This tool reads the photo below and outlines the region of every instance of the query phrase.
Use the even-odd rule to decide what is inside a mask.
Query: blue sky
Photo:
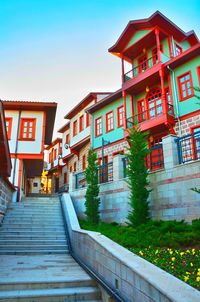
[[[63,116],[90,91],[113,91],[119,88],[121,83],[121,67],[119,59],[107,53],[108,48],[114,44],[129,20],[149,17],[154,11],[159,10],[185,31],[193,29],[200,38],[200,28],[199,24],[200,14],[200,6],[197,0],[157,1],[142,0],[138,1],[121,0],[99,1],[93,0],[89,1],[47,0],[0,0],[0,66],[1,70],[0,77],[0,99],[7,99],[53,101],[58,101],[58,110],[55,130],[64,124]]]

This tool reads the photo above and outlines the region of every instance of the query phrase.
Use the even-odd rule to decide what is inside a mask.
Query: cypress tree
[[[100,219],[99,212],[100,198],[98,197],[99,193],[98,177],[97,156],[95,152],[91,149],[90,148],[87,161],[88,161],[88,165],[85,171],[85,173],[87,184],[87,188],[85,198],[86,198],[85,205],[86,209],[85,214],[87,215],[87,219],[89,223],[94,224],[98,224]]]
[[[146,223],[149,219],[149,208],[148,199],[150,190],[147,189],[148,183],[147,176],[148,178],[148,169],[146,165],[146,158],[149,153],[148,145],[147,141],[148,133],[141,132],[138,126],[134,125],[129,131],[129,139],[128,137],[129,146],[127,149],[127,155],[128,161],[127,174],[128,178],[127,181],[129,186],[130,192],[130,201],[131,211],[129,212],[128,219],[130,223],[133,227]]]

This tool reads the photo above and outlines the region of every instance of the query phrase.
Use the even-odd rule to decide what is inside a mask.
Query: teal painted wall
[[[131,39],[128,43],[125,48],[127,48],[132,45],[143,37],[151,31],[149,30],[141,30],[139,31],[138,31],[133,35]]]
[[[175,82],[178,99],[178,104],[179,108],[180,116],[182,116],[189,113],[197,110],[200,109],[197,98],[194,96],[183,101],[180,101],[178,88],[178,84],[177,77],[189,71],[191,71],[192,77],[193,86],[196,87],[200,86],[199,85],[199,83],[197,71],[197,66],[200,66],[200,56],[199,56],[192,60],[191,60],[184,64],[174,70],[175,74],[176,84]],[[173,98],[175,101],[175,96],[174,89],[172,89],[173,91]],[[174,104],[176,112],[177,112],[177,110],[175,102],[174,103]],[[171,76],[171,80],[172,82],[172,78]]]
[[[183,52],[184,51],[190,48],[191,48],[191,47],[188,41],[186,40],[180,43],[175,41],[174,42],[174,43],[182,47]]]
[[[106,140],[110,141],[111,143],[124,138],[124,134],[123,127],[118,128],[117,123],[117,108],[122,105],[123,105],[123,98],[121,98],[114,101],[101,109],[100,109],[92,114],[92,147],[95,149],[102,146],[102,137]],[[106,133],[106,113],[113,110],[114,112],[114,130],[110,132]],[[95,137],[95,119],[99,117],[102,116],[102,123],[103,133],[100,137]],[[127,96],[127,117],[133,116],[132,115],[130,97],[131,96]]]

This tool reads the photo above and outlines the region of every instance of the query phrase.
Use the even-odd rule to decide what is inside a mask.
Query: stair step
[[[96,299],[100,298],[100,291],[98,288],[94,287],[82,287],[76,288],[72,287],[72,288],[47,289],[27,290],[18,291],[14,290],[12,291],[1,291],[0,294],[0,300],[3,299],[6,301],[12,302],[17,301],[22,301],[31,302],[38,301],[47,302],[66,301],[66,298],[72,298],[81,300],[92,299]],[[63,300],[60,299],[63,298]],[[38,300],[33,300],[36,299]]]
[[[59,235],[61,236],[55,235],[49,236],[39,235],[41,236],[35,235],[4,235],[2,236],[1,232],[0,234],[0,238],[1,242],[3,240],[15,240],[16,238],[20,240],[43,240],[45,241],[50,240],[48,241],[57,240],[66,240],[66,236],[64,235]]]
[[[0,249],[2,245],[5,246],[15,245],[15,244],[23,246],[24,245],[38,245],[36,244],[43,245],[65,245],[67,242],[67,240],[43,240],[45,239],[39,240],[19,240],[21,239],[13,240],[7,240],[9,239],[3,240],[0,237]]]
[[[30,231],[26,230],[24,231],[20,230],[20,231],[15,230],[5,231],[0,229],[0,236],[3,235],[28,235],[32,236],[37,235],[42,236],[42,235],[46,236],[47,235],[54,235],[58,236],[61,235],[65,235],[64,229],[60,231],[55,232],[57,233],[52,234],[52,232],[48,231],[41,230],[35,231]]]
[[[65,254],[69,252],[68,249],[54,250],[28,250],[30,249],[24,250],[17,250],[17,249],[13,251],[9,250],[0,250],[0,255],[41,255],[54,254],[52,255],[57,254]]]
[[[72,277],[68,280],[62,281],[42,281],[34,282],[36,281],[18,282],[12,282],[8,283],[0,282],[0,291],[17,290],[43,289],[52,288],[50,289],[57,288],[65,288],[74,287],[74,288],[78,287],[82,287],[95,286],[96,282],[92,279],[77,279]],[[74,263],[70,264],[70,268],[74,266],[76,269],[78,264]]]

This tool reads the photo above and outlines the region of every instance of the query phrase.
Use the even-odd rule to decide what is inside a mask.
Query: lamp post
[[[104,182],[104,149],[105,145],[110,144],[110,141],[106,140],[103,138],[102,139],[102,182]]]

